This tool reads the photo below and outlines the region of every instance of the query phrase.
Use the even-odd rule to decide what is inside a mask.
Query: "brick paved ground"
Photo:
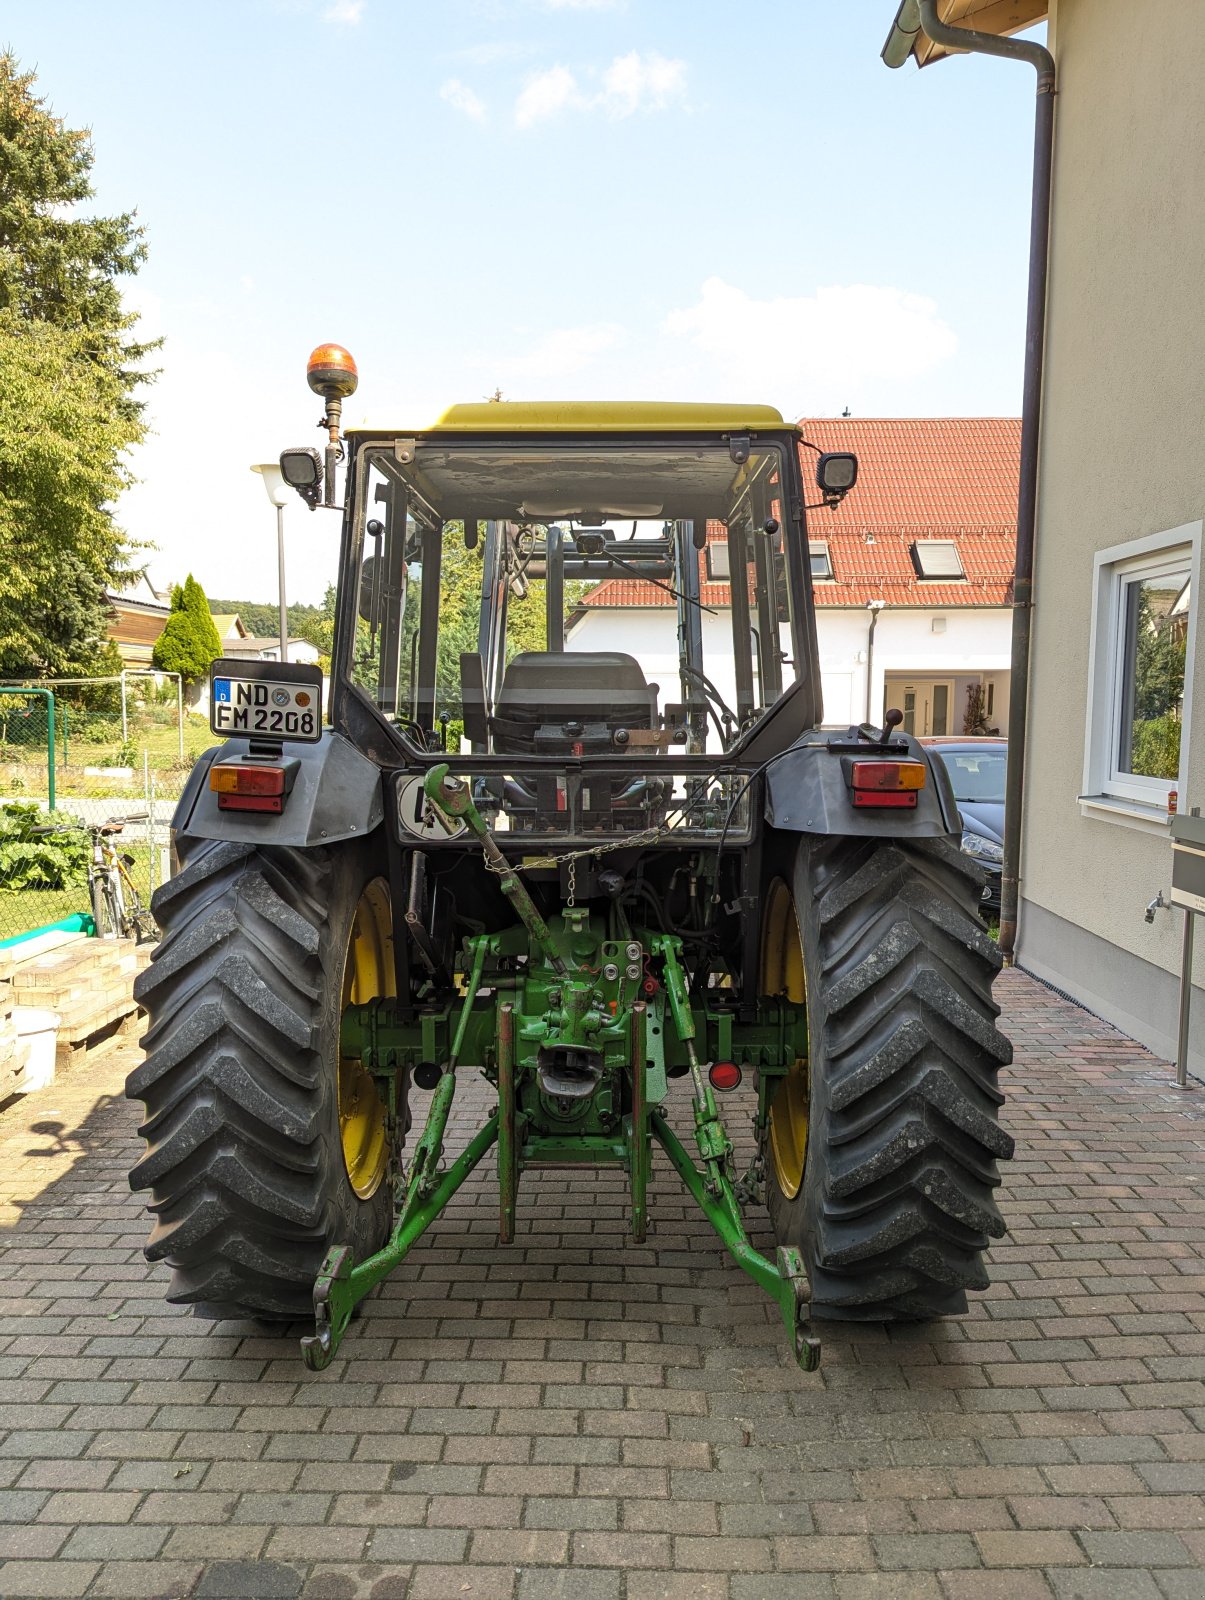
[[[992,1252],[994,1285],[965,1318],[922,1329],[829,1329],[821,1373],[807,1377],[788,1365],[769,1304],[736,1272],[664,1170],[657,1181],[653,1243],[627,1247],[622,1187],[613,1175],[547,1173],[527,1180],[517,1246],[498,1247],[487,1177],[471,1184],[404,1271],[369,1303],[328,1374],[307,1375],[292,1343],[252,1326],[201,1323],[161,1301],[164,1273],[143,1264],[144,1217],[124,1178],[135,1151],[136,1109],[119,1097],[132,1052],[117,1053],[0,1116],[0,1595],[349,1597],[475,1600],[876,1600],[1184,1600],[1205,1595],[1205,1091],[1182,1095],[1143,1050],[1017,973],[1000,983],[1017,1052],[1006,1116],[1019,1145],[1004,1187],[1011,1238]]]

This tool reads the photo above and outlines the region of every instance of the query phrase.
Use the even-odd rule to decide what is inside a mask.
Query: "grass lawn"
[[[90,910],[87,884],[63,890],[23,891],[15,893],[0,890],[0,938],[14,937],[62,919],[73,914]]]
[[[107,719],[99,730],[95,721],[86,730],[88,737],[72,737],[69,724],[67,747],[69,769],[118,765],[134,767],[136,781],[141,782],[145,755],[153,772],[166,776],[180,774],[180,783],[198,756],[217,741],[204,718],[187,715],[183,732],[183,758],[180,754],[180,734],[175,725],[150,724],[139,726],[131,722],[128,742],[123,745],[119,719]],[[62,745],[59,741],[57,755],[62,761]],[[44,765],[44,755],[38,765]]]

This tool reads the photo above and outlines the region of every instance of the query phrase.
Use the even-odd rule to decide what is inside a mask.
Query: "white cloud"
[[[362,20],[366,0],[335,0],[323,13],[323,20],[339,24],[356,25]]]
[[[800,413],[825,409],[848,398],[858,386],[913,379],[955,355],[958,341],[931,299],[893,287],[859,284],[818,288],[813,295],[759,300],[716,277],[705,281],[695,305],[672,311],[663,322],[663,334],[705,356],[715,384],[739,391],[741,397],[776,396],[789,401]]]
[[[686,65],[681,59],[668,59],[653,51],[642,57],[639,52],[633,51],[624,56],[615,58],[603,75],[604,90],[598,102],[613,117],[629,116],[640,110],[663,110],[673,103],[684,100]]]
[[[612,322],[553,330],[543,336],[528,354],[507,364],[507,375],[511,377],[556,380],[577,372],[590,364],[594,357],[621,344],[625,336],[623,327]]]
[[[487,108],[483,100],[476,94],[474,90],[456,78],[451,78],[444,82],[439,91],[440,97],[455,109],[476,122],[485,122],[487,115]]]
[[[583,103],[574,75],[564,67],[555,66],[529,78],[518,96],[515,107],[515,121],[519,127],[528,127],[567,108],[580,107]]]
[[[629,117],[639,111],[661,111],[685,99],[686,64],[683,60],[665,58],[655,51],[643,56],[636,50],[615,58],[601,74],[602,88],[599,93],[584,94],[572,72],[560,65],[529,77],[515,104],[515,122],[525,128],[567,110],[579,111],[600,110],[615,118]]]

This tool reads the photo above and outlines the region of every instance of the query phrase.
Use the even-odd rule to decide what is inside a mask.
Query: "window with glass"
[[[1084,798],[1138,804],[1166,817],[1169,791],[1178,789],[1185,765],[1190,727],[1191,673],[1194,626],[1194,570],[1198,559],[1199,523],[1100,553],[1096,562],[1096,606],[1094,618]]]
[[[1005,802],[1007,766],[1007,746],[1003,743],[967,748],[939,748],[937,752],[949,775],[955,800],[961,802],[1003,806]]]
[[[1183,567],[1156,575],[1127,578],[1121,583],[1119,674],[1120,703],[1117,736],[1117,764],[1119,772],[1171,781],[1179,772],[1185,680],[1186,639],[1191,585],[1187,561]]]
[[[923,580],[937,580],[954,581],[966,579],[959,549],[954,541],[927,539],[914,542],[911,547],[913,565],[918,577]]]

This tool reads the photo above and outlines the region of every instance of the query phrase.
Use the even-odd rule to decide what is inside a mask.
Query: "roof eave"
[[[954,26],[963,24],[979,32],[1005,37],[1024,31],[1047,19],[1050,0],[937,0],[941,21]],[[917,0],[901,0],[896,16],[881,52],[881,58],[889,68],[900,68],[912,57],[920,68],[958,52],[934,43],[923,32]]]

